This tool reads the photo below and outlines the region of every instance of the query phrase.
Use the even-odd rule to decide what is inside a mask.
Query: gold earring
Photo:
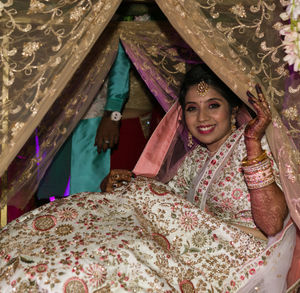
[[[235,115],[232,115],[231,118],[231,130],[233,133],[236,129],[236,119]]]
[[[193,141],[193,137],[191,133],[189,131],[188,133],[188,147],[191,148],[192,148],[193,144],[194,144]]]

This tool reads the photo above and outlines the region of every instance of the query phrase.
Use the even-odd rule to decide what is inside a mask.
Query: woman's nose
[[[198,114],[197,118],[199,122],[200,121],[206,121],[208,118],[207,112],[205,111],[199,111]]]

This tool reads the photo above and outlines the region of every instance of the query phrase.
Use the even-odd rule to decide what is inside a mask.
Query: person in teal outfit
[[[37,192],[37,199],[42,201],[54,197],[59,197],[86,191],[96,192],[100,190],[100,183],[110,171],[110,163],[111,149],[118,143],[119,133],[119,129],[122,107],[128,98],[129,92],[129,72],[131,64],[121,44],[119,44],[117,57],[110,71],[108,79],[108,84],[103,85],[101,93],[99,93],[90,109],[77,126],[55,157],[45,176],[41,182]],[[105,99],[103,96],[106,96],[106,102],[104,105]],[[105,87],[107,87],[107,96],[106,91]]]

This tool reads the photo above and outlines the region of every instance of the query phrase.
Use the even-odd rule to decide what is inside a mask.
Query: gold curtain
[[[32,197],[52,160],[56,153],[74,129],[81,118],[86,112],[102,85],[113,63],[117,53],[119,40],[118,35],[113,33],[111,29],[107,28],[102,34],[92,49],[61,94],[50,108],[38,126],[8,168],[6,176],[7,185],[3,186],[1,197],[1,205],[3,206],[7,201],[12,200],[11,204],[22,209]]]
[[[119,28],[120,39],[125,49],[127,54],[152,93],[163,108],[166,112],[177,98],[179,93],[181,82],[186,72],[192,64],[202,62],[198,55],[193,52],[168,22],[128,22],[126,23],[120,23]]]
[[[0,5],[0,29],[1,33],[0,40],[1,44],[0,51],[0,74],[1,94],[0,101],[1,105],[0,128],[0,176],[1,176],[62,91],[113,15],[122,0],[73,0],[59,1],[33,0],[29,1],[17,0],[8,0]]]
[[[189,49],[169,23],[151,22],[111,22],[105,29],[62,93],[49,110],[27,142],[10,165],[7,173],[8,181],[2,191],[1,202],[2,207],[8,201],[15,206],[23,208],[35,192],[41,179],[56,153],[85,113],[102,84],[116,56],[119,40],[122,41],[135,66],[141,74],[144,74],[144,80],[151,89],[158,100],[167,109],[173,102],[176,97],[180,86],[180,82],[190,63],[200,62],[199,57]],[[153,88],[152,82],[162,81]]]
[[[300,228],[300,200],[298,195],[300,187],[300,160],[299,149],[300,119],[298,110],[300,105],[299,96],[299,79],[292,79],[284,59],[284,50],[278,31],[282,26],[279,16],[284,10],[280,2],[255,0],[249,0],[240,2],[232,1],[188,0],[155,0],[174,27],[191,47],[212,70],[243,100],[247,103],[246,92],[250,87],[251,91],[257,81],[262,85],[271,107],[273,123],[267,128],[267,137],[273,153],[279,164],[281,173],[281,179],[292,217]]]

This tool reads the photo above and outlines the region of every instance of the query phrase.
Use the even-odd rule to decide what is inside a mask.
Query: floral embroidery
[[[287,6],[286,11],[280,15],[283,21],[288,21],[289,19],[289,24],[283,26],[280,31],[280,34],[284,36],[283,45],[285,45],[285,50],[286,56],[284,57],[284,61],[287,61],[289,65],[293,65],[294,70],[295,72],[300,70],[300,45],[299,47],[300,31],[299,19],[300,13],[300,5],[299,1],[290,0],[285,2],[282,6]]]
[[[46,5],[37,0],[32,0],[30,1],[30,5],[29,9],[28,14],[32,13],[36,13],[40,12],[44,9]]]
[[[22,55],[25,57],[29,57],[33,55],[41,46],[42,45],[38,42],[26,42],[28,43],[24,43]]]
[[[80,20],[84,13],[85,9],[82,7],[77,7],[75,8],[74,8],[72,12],[70,14],[70,21],[73,22],[78,22]]]
[[[48,267],[47,266],[46,264],[38,264],[35,268],[36,272],[41,273],[46,272]]]
[[[286,169],[286,175],[290,181],[294,183],[296,180],[296,176],[294,171],[291,165],[287,164],[285,165]]]
[[[184,281],[181,281],[179,285],[181,292],[182,293],[194,293],[195,291],[194,287],[191,281],[187,280],[182,280]]]
[[[162,247],[167,250],[170,250],[170,244],[168,240],[165,236],[162,235],[157,233],[153,233],[152,236],[155,241]]]
[[[45,216],[40,216],[35,219],[33,223],[34,230],[35,229],[41,231],[46,231],[51,229],[52,228],[56,225],[56,219],[54,216],[48,215],[43,215]]]
[[[75,292],[82,293],[87,293],[88,291],[88,289],[86,283],[82,280],[78,278],[74,277],[67,280],[64,286],[64,293],[71,293]]]
[[[230,198],[226,198],[221,202],[221,207],[222,205],[223,209],[227,210],[231,210],[231,209],[233,205],[233,203],[231,199]]]
[[[149,189],[155,194],[161,196],[168,194],[168,191],[164,185],[153,184],[149,184]]]
[[[246,16],[246,12],[243,5],[239,4],[236,4],[236,5],[230,8],[230,11],[234,14],[242,18],[245,18]]]
[[[67,208],[64,208],[60,211],[58,213],[59,216],[62,221],[70,221],[74,219],[78,216],[78,212],[73,208],[65,207]]]
[[[85,271],[85,272],[89,278],[89,281],[96,287],[98,287],[102,285],[106,279],[107,273],[105,267],[101,266],[97,264],[90,264],[88,268]]]
[[[192,244],[196,247],[202,247],[206,245],[207,241],[207,237],[203,232],[199,231],[195,233],[194,233],[192,237]]]
[[[298,110],[296,106],[291,106],[293,107],[289,107],[289,108],[282,111],[283,117],[284,115],[287,119],[292,120],[297,120],[299,116]]]
[[[59,225],[61,226],[57,226],[56,230],[56,234],[60,236],[62,236],[70,234],[73,230],[73,226],[71,225]]]
[[[241,189],[237,188],[238,189],[234,189],[232,192],[232,197],[236,200],[240,199],[242,197],[243,193],[243,191]]]
[[[181,224],[184,228],[186,231],[190,231],[195,229],[195,228],[198,224],[198,220],[197,215],[196,215],[192,212],[185,212],[181,217]]]

